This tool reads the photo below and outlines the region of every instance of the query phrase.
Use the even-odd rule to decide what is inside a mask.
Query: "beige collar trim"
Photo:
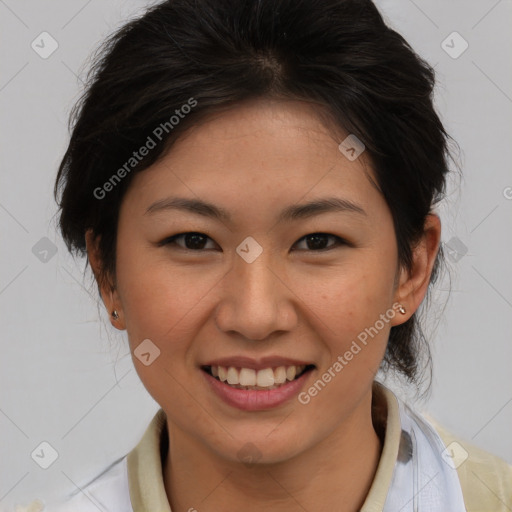
[[[166,416],[163,409],[159,409],[146,430],[141,440],[133,450],[127,455],[127,463],[130,498],[133,510],[139,512],[172,512],[167,497],[164,486],[160,453],[160,442],[161,434],[166,424]]]
[[[381,455],[375,476],[369,492],[360,512],[382,512],[391,482],[395,465],[397,460],[401,436],[401,426],[399,410],[397,398],[389,389],[374,381],[373,392],[376,403],[386,404],[386,425],[385,436]]]

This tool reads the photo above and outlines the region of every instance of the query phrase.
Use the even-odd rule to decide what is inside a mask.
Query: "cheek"
[[[149,338],[163,351],[182,351],[186,349],[187,341],[193,333],[194,325],[199,325],[202,320],[204,306],[207,302],[208,291],[213,288],[219,280],[217,273],[205,272],[199,273],[197,269],[172,266],[169,261],[160,256],[152,258],[147,252],[139,255],[136,250],[131,252],[125,248],[124,252],[119,256],[117,269],[118,287],[126,320],[126,327],[132,350],[143,340]]]
[[[192,341],[207,317],[207,293],[216,281],[206,275],[200,279],[178,269],[170,267],[168,262],[151,261],[146,255],[143,265],[132,252],[132,258],[120,258],[118,269],[118,284],[126,322],[126,328],[135,367],[141,381],[150,394],[162,407],[174,410],[189,410],[189,416],[200,415],[200,411],[192,407],[187,393],[182,392],[184,383],[189,382],[191,372],[195,372]],[[148,365],[140,355],[149,352],[151,361]]]
[[[375,266],[373,271],[361,270],[353,266],[350,272],[336,272],[304,293],[304,302],[312,314],[308,316],[315,321],[314,330],[326,346],[331,361],[324,361],[328,365],[352,347],[359,354],[351,360],[358,362],[350,366],[364,365],[373,367],[379,364],[383,354],[391,326],[387,317],[383,322],[380,316],[389,312],[393,291],[393,275],[381,266]],[[353,344],[354,340],[361,348],[360,352]],[[366,269],[371,268],[366,265],[361,266]]]
[[[177,265],[172,265],[168,254],[164,248],[151,247],[148,242],[144,240],[142,235],[136,236],[141,229],[134,228],[135,235],[130,234],[125,222],[120,224],[116,250],[116,273],[117,285],[127,323],[127,330],[138,336],[148,337],[153,333],[169,328],[181,318],[192,305],[200,299],[201,287],[198,279],[191,278],[191,271],[181,268]]]

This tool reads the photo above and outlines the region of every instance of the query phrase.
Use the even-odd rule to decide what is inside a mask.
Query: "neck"
[[[255,464],[250,467],[241,463],[223,459],[183,431],[168,423],[169,449],[163,469],[165,489],[173,512],[187,512],[195,508],[201,512],[242,509],[247,512],[260,511],[265,507],[277,512],[292,512],[301,507],[306,510],[338,510],[342,502],[344,511],[358,511],[362,506],[373,481],[380,457],[382,445],[373,425],[371,412],[372,390],[352,416],[338,426],[329,436],[292,459],[273,464]]]

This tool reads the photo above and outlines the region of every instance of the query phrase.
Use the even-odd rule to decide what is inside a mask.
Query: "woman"
[[[87,255],[114,328],[127,331],[135,367],[146,389],[161,407],[137,447],[64,504],[62,510],[163,511],[273,510],[414,511],[508,510],[512,507],[512,469],[505,462],[452,437],[414,412],[374,379],[379,368],[397,372],[417,385],[429,355],[415,317],[441,262],[440,221],[432,208],[442,198],[448,167],[448,137],[432,105],[434,71],[414,53],[401,36],[386,26],[371,1],[180,0],[161,3],[111,36],[97,62],[89,88],[75,112],[73,132],[57,178],[56,191],[61,209],[60,228],[70,250]],[[483,490],[477,479],[488,482],[493,492]]]

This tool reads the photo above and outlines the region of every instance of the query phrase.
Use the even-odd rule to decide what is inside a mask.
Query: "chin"
[[[274,432],[269,435],[272,429],[266,429],[262,432],[261,428],[259,434],[248,433],[245,429],[242,435],[233,435],[233,438],[229,437],[223,445],[217,444],[211,448],[221,457],[231,462],[238,462],[250,467],[257,466],[283,463],[296,457],[305,450],[304,436],[283,431],[278,433]],[[300,444],[294,441],[300,439]]]

